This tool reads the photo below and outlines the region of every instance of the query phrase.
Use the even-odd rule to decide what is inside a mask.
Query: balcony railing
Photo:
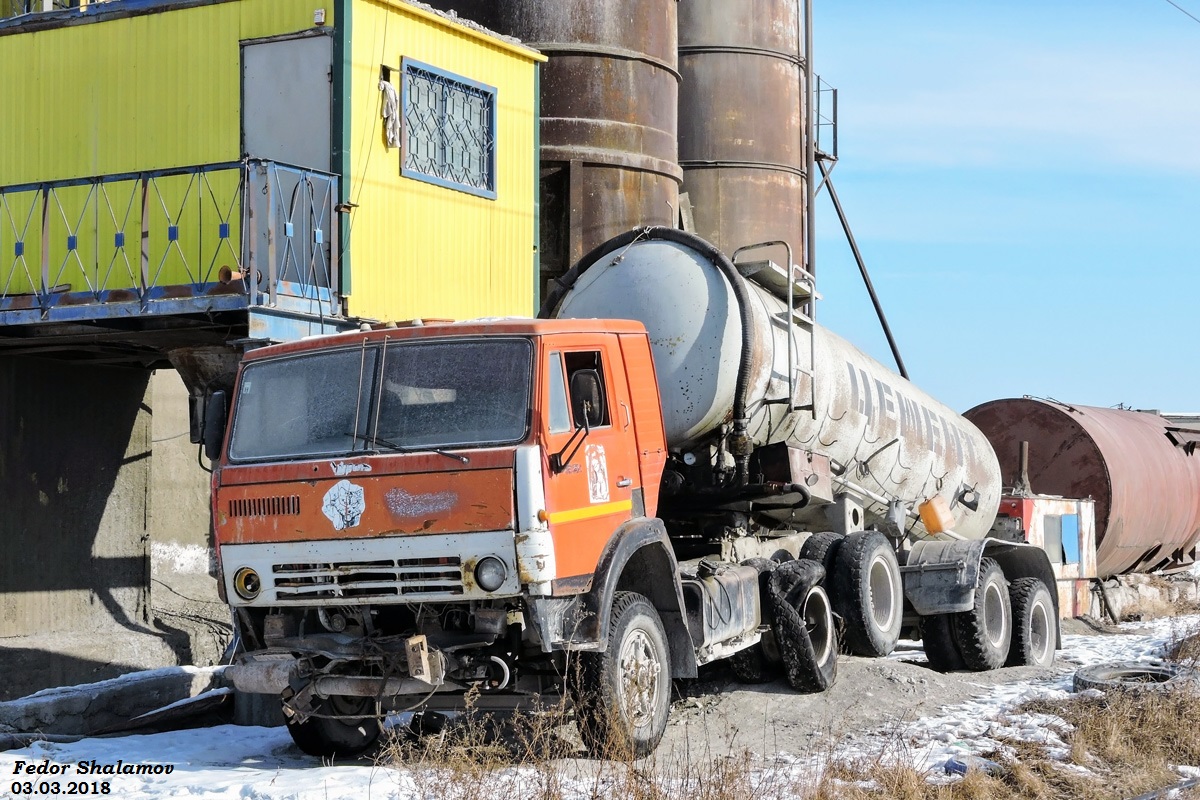
[[[324,172],[253,158],[241,161],[0,187],[0,325],[205,313],[262,307],[322,319],[340,317],[337,197],[338,177]]]

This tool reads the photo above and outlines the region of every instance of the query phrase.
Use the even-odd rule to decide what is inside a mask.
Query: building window
[[[403,63],[403,148],[401,160],[401,175],[493,199],[496,195],[495,170],[496,89],[441,71],[422,63],[406,59]]]

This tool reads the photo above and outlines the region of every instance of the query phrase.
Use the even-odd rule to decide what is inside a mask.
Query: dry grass
[[[1200,695],[1184,690],[1171,693],[1115,694],[1102,699],[1074,697],[1059,701],[1034,701],[1012,712],[1056,715],[1072,727],[1064,737],[1069,749],[1065,758],[1049,753],[1044,745],[1018,741],[1004,741],[1005,751],[987,755],[1000,766],[995,776],[974,769],[960,780],[929,782],[935,775],[881,758],[872,763],[855,762],[836,764],[826,771],[812,798],[816,800],[877,800],[881,798],[903,798],[907,800],[1016,800],[1021,797],[1042,800],[1104,800],[1127,798],[1177,784],[1182,780],[1171,764],[1200,765],[1200,737],[1195,735],[1196,720],[1200,718]]]
[[[871,758],[844,759],[829,751],[804,753],[801,761],[821,766],[808,769],[791,760],[758,756],[733,747],[732,738],[714,752],[704,735],[697,754],[690,738],[682,748],[664,748],[639,761],[626,752],[612,752],[604,762],[588,759],[565,701],[536,713],[498,714],[466,713],[440,730],[392,737],[379,760],[392,768],[401,788],[424,799],[468,800],[487,797],[533,800],[616,798],[635,800],[874,800],[891,797],[900,800],[1103,800],[1127,798],[1180,783],[1172,764],[1200,765],[1200,738],[1194,730],[1200,715],[1200,694],[1181,689],[1172,693],[1112,694],[1107,697],[1033,701],[1013,710],[1012,714],[1048,714],[1064,720],[1058,753],[1043,744],[1007,740],[999,752],[984,755],[1000,766],[991,775],[975,769],[958,778],[915,768],[902,729],[894,732],[884,750]],[[1168,659],[1193,666],[1200,664],[1200,627],[1178,630],[1168,644]],[[1200,789],[1190,789],[1176,796],[1200,800]]]
[[[1166,660],[1173,662],[1195,669],[1200,669],[1200,624],[1193,624],[1189,626],[1181,626],[1174,630],[1166,644],[1164,656]]]
[[[878,800],[885,797],[900,800],[1105,800],[1131,797],[1180,782],[1170,764],[1200,764],[1200,737],[1195,735],[1195,721],[1200,718],[1200,696],[1183,690],[1172,693],[1114,694],[1109,697],[1034,701],[1012,712],[1056,715],[1071,727],[1063,736],[1068,748],[1066,755],[1049,753],[1043,744],[1005,740],[1003,751],[986,755],[1001,767],[995,775],[973,770],[958,779],[914,768],[902,735],[893,736],[888,750],[870,759],[840,759],[812,752],[812,760],[826,765],[813,775],[787,764],[740,751],[665,754],[665,749],[642,761],[617,755],[606,761],[586,760],[570,719],[560,707],[536,714],[503,715],[467,714],[438,733],[394,738],[381,760],[397,769],[400,782],[421,797],[460,800],[487,797],[539,800],[618,797],[633,800]]]

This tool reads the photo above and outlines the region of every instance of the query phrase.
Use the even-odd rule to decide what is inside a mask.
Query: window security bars
[[[403,64],[403,143],[401,175],[492,199],[496,198],[496,89],[449,74],[422,63],[406,59]]]

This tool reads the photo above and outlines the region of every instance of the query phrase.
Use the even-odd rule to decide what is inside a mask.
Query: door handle
[[[624,430],[628,430],[630,426],[631,421],[631,417],[630,412],[628,406],[623,402],[619,402],[620,405],[624,412],[625,421],[624,424]]]
[[[632,480],[628,478],[619,479],[616,483],[617,488],[625,488],[631,486]]]

